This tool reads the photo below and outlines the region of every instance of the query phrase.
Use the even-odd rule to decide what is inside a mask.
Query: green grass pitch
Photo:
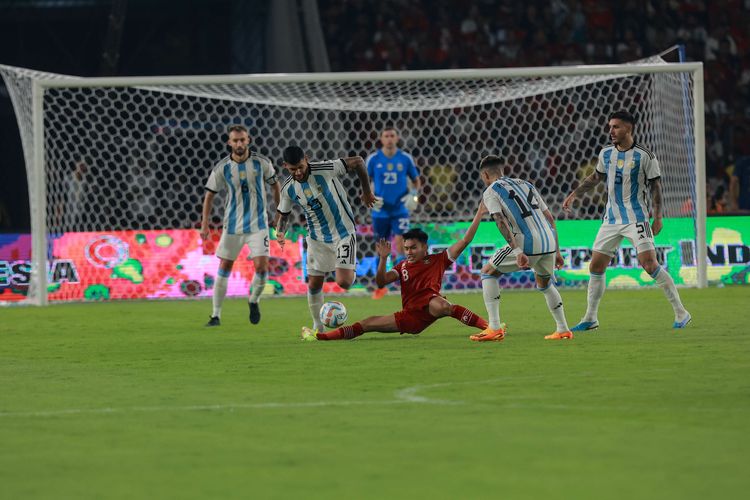
[[[301,343],[298,329],[309,320],[305,299],[263,300],[261,325],[250,326],[244,300],[226,301],[221,329],[204,329],[211,301],[131,302],[0,309],[0,498],[702,498],[741,498],[750,490],[750,334],[748,330],[750,287],[681,291],[694,320],[687,330],[672,331],[672,312],[660,290],[607,292],[602,303],[599,332],[579,334],[571,341],[543,341],[554,325],[540,293],[504,292],[501,311],[510,331],[504,343],[477,344],[467,340],[473,330],[448,317],[419,335],[367,334],[354,341]],[[351,320],[394,311],[400,304],[397,296],[374,302],[366,298],[344,297]],[[578,321],[585,307],[585,291],[562,291],[570,323]],[[481,294],[448,295],[449,299],[485,315]]]

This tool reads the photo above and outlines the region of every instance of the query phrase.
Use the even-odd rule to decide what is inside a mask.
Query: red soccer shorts
[[[403,310],[399,311],[394,314],[396,323],[401,333],[418,334],[437,320],[437,318],[431,315],[425,306],[425,309],[409,310]]]

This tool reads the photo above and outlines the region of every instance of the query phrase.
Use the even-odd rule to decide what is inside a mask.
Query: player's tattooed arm
[[[652,211],[653,221],[651,227],[653,235],[657,235],[661,230],[663,226],[662,219],[662,212],[663,202],[660,178],[656,178],[649,181],[650,189],[652,200]]]
[[[361,197],[364,204],[369,208],[376,202],[375,197],[372,191],[370,181],[364,160],[359,156],[345,158],[344,161],[349,171],[354,171],[358,177],[362,191],[362,195]]]
[[[277,215],[275,223],[276,233],[276,239],[279,245],[283,247],[285,243],[285,234],[291,212],[283,213],[277,210]]]
[[[508,244],[513,248],[518,248],[518,243],[517,243],[506,218],[501,212],[493,213],[492,216],[500,232]]]
[[[604,180],[605,176],[599,172],[595,170],[592,174],[583,179],[577,188],[570,193],[563,202],[563,209],[570,210],[573,202],[582,195],[590,191],[603,180]]]
[[[281,191],[280,188],[280,184],[279,182],[275,182],[275,183],[271,185],[274,202],[276,207],[278,207],[280,202]]]
[[[558,232],[556,226],[555,218],[549,210],[544,210],[543,214],[549,223],[552,228],[555,235],[555,241],[557,249],[555,259],[555,264],[558,269],[562,268],[564,264],[564,260],[562,256],[559,243]]]

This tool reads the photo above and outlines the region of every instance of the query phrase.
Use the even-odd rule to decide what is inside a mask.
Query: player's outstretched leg
[[[537,276],[537,284],[538,290],[544,294],[547,305],[556,323],[556,332],[544,337],[548,340],[560,340],[573,338],[573,333],[569,330],[564,311],[563,302],[559,292],[549,276]]]
[[[316,333],[305,327],[303,328],[302,339],[307,341],[322,340],[351,340],[361,335],[366,332],[381,332],[385,333],[398,332],[399,328],[394,314],[384,316],[375,316],[369,317],[359,322],[332,330],[328,332],[320,332]]]
[[[328,332],[320,332],[315,335],[317,340],[349,340],[357,337],[363,334],[363,328],[361,322],[357,322],[351,325],[348,325],[337,328]]]
[[[659,265],[657,265],[656,269],[650,273],[651,277],[655,279],[657,283],[662,289],[673,308],[675,319],[673,324],[673,328],[678,329],[684,328],[692,319],[690,314],[684,307],[681,301],[678,291],[670,274]]]
[[[450,316],[467,325],[470,326],[484,330],[488,327],[488,322],[483,318],[477,315],[470,310],[460,305],[453,304],[450,309]]]
[[[227,292],[228,280],[231,271],[223,269],[220,265],[214,285],[212,303],[213,301],[213,310],[209,321],[205,326],[220,326],[220,320],[222,305]]]

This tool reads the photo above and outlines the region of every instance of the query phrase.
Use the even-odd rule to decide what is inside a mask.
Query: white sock
[[[313,328],[320,332],[325,331],[325,328],[320,319],[320,315],[319,313],[323,303],[323,297],[322,288],[312,293],[308,287],[307,296],[308,304],[311,316],[313,320]]]
[[[228,281],[228,272],[227,276],[217,275],[214,285],[213,294],[213,310],[212,317],[221,317],[221,312],[222,304],[226,295],[227,291]],[[219,273],[223,273],[220,270]]]
[[[252,291],[249,296],[249,303],[257,303],[265,287],[266,282],[268,273],[266,272],[262,273],[256,272],[251,283],[251,289]]]
[[[676,319],[682,319],[687,313],[682,303],[673,279],[669,273],[659,266],[651,275],[662,289],[665,295],[671,304],[673,308]]]
[[[565,317],[562,299],[554,283],[550,282],[546,288],[539,290],[543,292],[548,307],[556,323],[557,332],[565,332],[569,331],[568,325]]]
[[[588,287],[587,311],[582,321],[589,322],[594,322],[598,321],[598,307],[604,293],[606,285],[605,274],[603,273],[599,274],[591,272]]]
[[[494,330],[500,329],[500,288],[498,282],[498,277],[486,274],[481,274],[483,295],[489,321],[489,327]]]

